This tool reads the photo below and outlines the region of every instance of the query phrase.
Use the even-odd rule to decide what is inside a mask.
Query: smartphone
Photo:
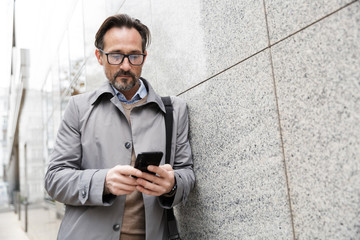
[[[163,155],[163,152],[142,152],[137,155],[137,159],[136,159],[134,167],[142,171],[148,173],[156,175],[154,174],[156,173],[148,171],[147,168],[150,165],[160,166],[159,165]]]

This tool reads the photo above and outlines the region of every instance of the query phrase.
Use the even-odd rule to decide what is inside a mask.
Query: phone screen
[[[150,165],[160,166],[159,165],[163,155],[163,152],[144,152],[138,154],[137,157],[134,167],[144,172],[152,174],[156,174],[155,173],[148,171],[147,168]]]

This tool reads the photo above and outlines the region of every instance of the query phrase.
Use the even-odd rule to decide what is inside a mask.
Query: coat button
[[[130,142],[126,142],[125,144],[125,148],[129,149],[131,147],[131,143]]]
[[[120,229],[120,225],[118,224],[114,224],[113,227],[114,232],[115,231],[119,231]]]
[[[86,196],[86,191],[84,190],[83,189],[81,193],[83,198],[87,197]]]

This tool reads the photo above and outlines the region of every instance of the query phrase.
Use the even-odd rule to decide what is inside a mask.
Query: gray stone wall
[[[183,239],[360,239],[360,36],[360,1],[260,0],[247,1],[229,0],[176,1],[172,0],[122,1],[118,12],[124,12],[140,19],[151,28],[153,36],[143,74],[154,86],[159,93],[165,95],[179,95],[187,101],[190,114],[190,134],[197,180],[196,186],[186,205],[176,208]]]

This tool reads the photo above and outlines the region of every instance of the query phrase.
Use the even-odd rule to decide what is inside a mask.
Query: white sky
[[[0,40],[0,45],[2,48],[3,53],[0,59],[0,74],[1,78],[0,83],[0,87],[7,87],[10,81],[11,51],[11,43],[12,45],[11,38],[12,16],[12,10],[13,0],[0,0],[0,29],[2,29]]]
[[[33,49],[35,44],[37,33],[40,29],[36,30],[36,24],[38,21],[39,13],[41,13],[40,8],[41,10],[40,3],[44,0],[16,0],[16,18],[15,22],[17,30],[16,33],[16,44],[18,48],[26,48]],[[10,82],[11,60],[12,37],[13,17],[13,12],[14,0],[0,0],[0,29],[3,29],[1,38],[0,39],[0,44],[5,52],[4,56],[0,60],[0,76],[2,76],[0,83],[0,87],[7,87]]]
[[[36,89],[41,89],[44,78],[37,76],[38,72],[37,69],[41,68],[41,56],[46,56],[48,50],[45,46],[49,42],[59,37],[62,32],[62,26],[67,17],[64,13],[69,12],[67,8],[72,8],[75,1],[67,0],[15,0],[16,14],[16,42],[17,48],[26,48],[30,50],[30,71],[29,88]],[[0,60],[0,76],[2,76],[0,82],[0,87],[8,87],[10,80],[11,63],[12,31],[12,20],[14,0],[0,0],[0,28],[1,30],[0,45],[5,52]]]

